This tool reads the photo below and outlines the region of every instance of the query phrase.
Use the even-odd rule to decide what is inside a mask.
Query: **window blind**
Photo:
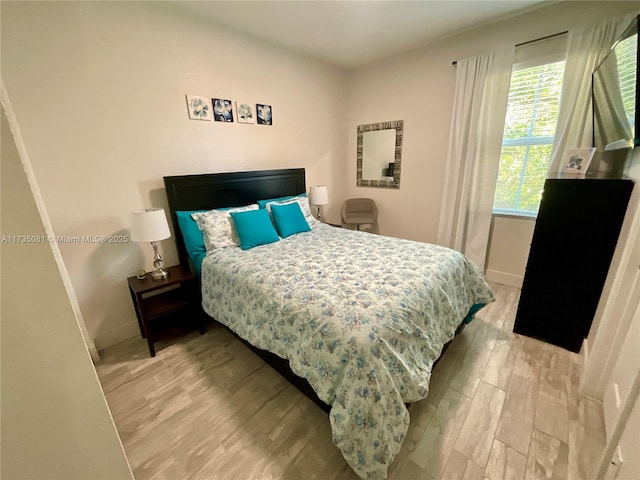
[[[512,73],[504,131],[497,185],[494,201],[494,213],[536,215],[539,206],[541,193],[550,160],[553,141],[558,117],[564,67],[564,60],[532,66],[522,66],[528,64],[523,63],[516,65]]]

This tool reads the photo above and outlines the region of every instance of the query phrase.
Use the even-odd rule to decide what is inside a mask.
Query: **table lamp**
[[[154,259],[153,264],[156,270],[151,273],[151,277],[156,280],[163,279],[168,276],[168,272],[163,267],[164,262],[158,250],[157,241],[165,239],[171,236],[164,209],[160,208],[145,209],[135,210],[131,212],[131,240],[137,242],[150,242],[154,251]]]
[[[320,206],[328,204],[328,191],[326,185],[314,185],[316,186],[311,186],[309,194],[309,204],[317,206],[317,219],[320,220]]]

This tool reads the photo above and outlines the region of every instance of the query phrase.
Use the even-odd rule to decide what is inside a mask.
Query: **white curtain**
[[[634,13],[611,19],[596,25],[585,26],[570,30],[568,34],[568,45],[558,122],[548,172],[552,173],[559,170],[567,150],[573,148],[588,147],[592,145],[593,125],[592,126],[591,76],[594,69],[604,58],[613,44],[629,25],[638,13]]]
[[[512,67],[514,60],[514,46],[477,57],[462,60],[457,63],[455,95],[443,196],[438,231],[438,243],[462,252],[484,270],[491,221],[493,204]]]
[[[615,51],[611,51],[607,59],[607,67],[601,66],[593,76],[593,98],[602,99],[598,104],[592,102],[594,137],[595,145],[606,145],[620,139],[633,139],[633,132],[625,111],[620,84],[621,80]]]

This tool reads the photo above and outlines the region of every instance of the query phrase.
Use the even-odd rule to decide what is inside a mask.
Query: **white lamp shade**
[[[314,186],[311,186],[309,194],[309,203],[312,205],[324,205],[328,204],[328,191],[326,186],[322,185],[318,185]]]
[[[131,212],[131,240],[138,242],[151,242],[165,239],[171,236],[165,213],[162,208],[146,209],[136,210]]]

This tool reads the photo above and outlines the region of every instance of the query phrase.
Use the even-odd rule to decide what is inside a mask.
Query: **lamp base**
[[[169,272],[166,270],[162,268],[158,268],[158,269],[152,272],[151,271],[151,275],[152,279],[157,280],[161,280],[166,278],[169,276]]]
[[[156,269],[155,271],[151,272],[152,279],[157,280],[161,280],[167,278],[169,272],[163,268],[164,262],[158,250],[158,246],[156,242],[152,241],[151,243],[153,247],[154,251],[154,260],[153,264]]]

